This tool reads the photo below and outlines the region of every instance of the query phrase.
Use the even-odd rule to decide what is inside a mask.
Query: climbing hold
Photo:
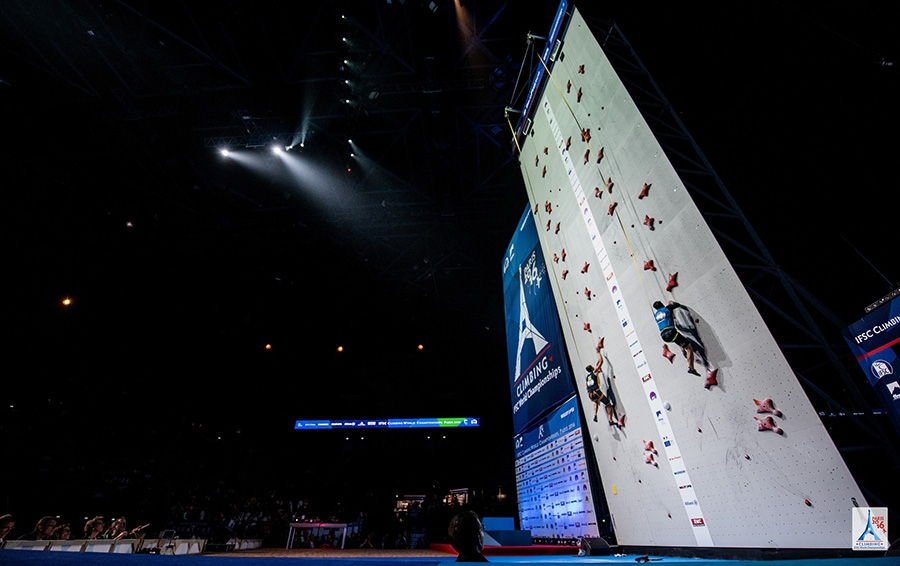
[[[625,425],[625,419],[626,415],[622,414],[618,419],[617,423],[617,427],[622,429]],[[613,378],[615,377],[614,375]]]
[[[538,204],[535,204],[534,214],[537,214],[538,212],[538,208],[539,208]]]
[[[597,161],[598,165],[604,156],[604,149],[602,146],[598,152],[596,163]]]
[[[612,182],[611,178],[612,177],[608,178],[605,184],[607,190],[611,195],[612,188],[614,184],[614,182]]]
[[[599,187],[595,187],[594,196],[598,198],[601,198],[603,193],[602,192]]]
[[[610,204],[608,208],[608,215],[612,216],[615,209],[617,205],[617,202],[614,202]]]
[[[559,257],[555,252],[553,255],[553,261],[556,263],[558,263],[559,259]]]
[[[746,460],[750,460],[751,459],[749,455],[745,454],[745,456],[744,456]]]
[[[558,234],[560,230],[561,224],[559,221],[556,225],[554,234]]]
[[[671,518],[671,513],[669,513],[671,512],[667,513],[668,518]]]
[[[568,270],[563,270],[562,274],[561,275],[562,279],[565,280],[569,272]]]
[[[704,389],[709,389],[713,386],[718,384],[716,377],[717,376],[718,368],[707,368],[706,380],[704,384]]]
[[[567,255],[565,249],[562,249],[561,252],[561,258],[564,263],[566,261],[566,257]]]
[[[643,223],[646,227],[647,225],[651,231],[655,230],[654,223],[655,219],[646,215]]]
[[[599,350],[603,348],[604,347],[604,343],[605,337],[601,337],[598,341],[597,346],[597,350]]]
[[[702,433],[702,429],[698,428],[697,431],[698,433]]]
[[[753,400],[756,405],[756,413],[770,413],[779,418],[783,417],[782,412],[774,408],[774,404],[771,398],[767,398],[761,401],[754,399]]]
[[[569,79],[567,82],[566,89],[567,93],[570,93],[571,87],[571,82]]]
[[[536,155],[535,160],[535,165],[536,167],[539,163],[539,159],[540,159],[538,155]]]
[[[649,192],[649,188],[651,187],[651,184],[645,183],[642,190],[639,194],[638,196],[639,200],[644,198],[648,196]]]
[[[770,416],[768,416],[763,419],[756,417],[753,418],[757,421],[758,431],[762,431],[771,430],[779,435],[783,434],[783,430],[775,425],[774,419]]]
[[[804,501],[806,505],[811,507],[812,505],[812,503],[807,499],[804,500]]]
[[[644,450],[650,452],[651,452],[656,455],[658,452],[654,447],[653,442],[650,440],[645,440],[643,441],[644,445]]]
[[[656,271],[657,269],[654,265],[654,260],[650,259],[650,260],[645,261],[643,269],[645,270]]]
[[[544,151],[545,156],[546,155],[548,155],[548,150],[549,150],[548,146],[545,146],[543,151]]]
[[[591,139],[590,128],[585,128],[587,129],[582,129],[582,141],[589,143]]]
[[[585,66],[584,64],[580,64],[578,68],[578,74],[585,74]]]
[[[588,300],[591,300],[591,292],[589,288],[587,287],[585,287],[584,291],[584,295],[586,296]]]
[[[589,267],[590,263],[586,262],[585,263],[581,270],[581,273],[584,274],[588,272]]]
[[[546,230],[549,231],[551,226],[551,222],[552,221],[548,220],[546,226]]]
[[[565,146],[566,151],[568,151],[571,145],[571,136],[567,138],[567,140]]]
[[[645,453],[644,458],[646,463],[651,465],[658,466],[658,464],[654,461],[653,456],[653,454],[649,453]]]
[[[577,93],[576,100],[579,104],[581,101],[581,100],[583,93],[581,88],[580,87]]]
[[[585,164],[589,161],[590,155],[590,149],[588,148],[585,152],[583,158],[583,164]]]
[[[590,323],[584,323],[584,330],[588,332],[592,332],[591,328]]]
[[[545,177],[546,173],[546,166],[544,166],[542,170],[542,177]]]
[[[672,363],[675,356],[675,353],[670,350],[667,345],[668,344],[663,344],[662,349],[662,355],[666,358]]]
[[[666,291],[671,292],[672,289],[678,286],[677,279],[678,272],[675,272],[669,276],[668,285],[667,283]]]
[[[552,205],[549,201],[545,201],[545,211],[548,213],[552,213]]]

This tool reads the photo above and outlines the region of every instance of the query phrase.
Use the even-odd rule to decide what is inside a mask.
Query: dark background
[[[209,490],[271,493],[311,499],[325,513],[391,507],[393,496],[469,487],[496,513],[515,515],[511,420],[499,265],[513,228],[527,203],[503,110],[522,108],[521,88],[536,64],[527,53],[526,34],[547,35],[556,3],[463,2],[476,28],[463,42],[450,2],[315,2],[99,3],[5,1],[0,8],[0,99],[5,301],[3,350],[7,361],[0,383],[0,510],[35,518],[45,514],[153,514]],[[894,171],[898,110],[897,36],[884,1],[703,6],[592,3],[579,8],[599,30],[617,24],[777,262],[846,324],[864,316],[864,307],[897,287],[897,195]],[[293,432],[294,419],[477,416],[484,421],[478,430],[376,432],[363,438],[337,433]],[[308,132],[302,156],[323,172],[318,181],[297,183],[263,147],[246,148],[267,170],[257,174],[214,151],[226,141],[272,140],[287,146],[296,131]],[[348,156],[350,138],[355,152],[379,165],[373,169]],[[828,336],[840,347],[836,326]]]

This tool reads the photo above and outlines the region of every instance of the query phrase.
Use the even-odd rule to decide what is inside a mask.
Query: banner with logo
[[[860,507],[852,509],[852,550],[867,550],[886,551],[890,545],[888,537],[888,509],[884,507]]]
[[[599,532],[585,455],[578,398],[573,396],[552,412],[515,437],[515,469],[521,529],[531,531],[532,537],[569,538],[598,537]]]
[[[897,431],[900,432],[900,379],[898,357],[900,350],[900,299],[895,298],[889,303],[880,307],[863,318],[843,330],[844,337],[886,411],[889,415]]]
[[[509,365],[514,432],[519,433],[531,422],[575,392],[548,272],[532,214],[526,209],[508,246],[502,266]]]

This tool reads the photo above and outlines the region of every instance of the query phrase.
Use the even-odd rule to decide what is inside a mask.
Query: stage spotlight
[[[349,144],[352,144],[353,142],[353,140],[351,139],[349,139],[347,140]]]
[[[273,146],[272,148],[272,152],[276,154],[280,154],[282,150],[280,146]]]
[[[229,152],[227,149],[221,149],[220,152],[221,155],[228,158]]]

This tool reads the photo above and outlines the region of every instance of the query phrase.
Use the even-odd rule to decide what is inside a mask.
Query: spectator
[[[99,538],[104,531],[105,525],[105,519],[101,516],[95,516],[86,522],[84,529],[84,539],[93,540]]]
[[[457,562],[489,562],[482,553],[484,548],[484,533],[483,526],[478,516],[474,511],[469,510],[461,512],[454,516],[449,525],[448,534],[452,546],[458,553]]]
[[[55,540],[67,540],[71,539],[71,527],[69,523],[62,523],[57,526],[53,532],[52,538]]]
[[[10,514],[5,514],[0,517],[0,548],[6,540],[9,540],[9,536],[10,532],[14,529],[15,525],[15,521],[14,517]]]
[[[19,540],[50,540],[57,525],[57,522],[55,518],[51,516],[44,516],[38,522],[34,530],[19,537]]]

